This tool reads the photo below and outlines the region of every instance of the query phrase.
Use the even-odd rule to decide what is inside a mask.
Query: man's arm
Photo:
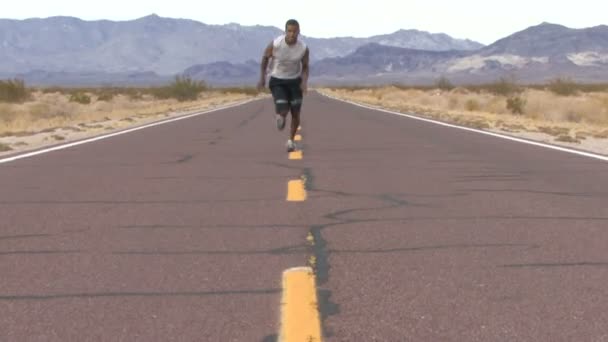
[[[302,82],[301,86],[303,93],[307,93],[307,84],[309,76],[309,50],[307,47],[306,50],[302,59]]]
[[[270,58],[272,57],[273,49],[273,42],[272,42],[268,44],[268,45],[265,49],[262,57],[261,64],[260,73],[260,78],[257,86],[259,91],[260,90],[265,87],[266,79],[266,74]]]

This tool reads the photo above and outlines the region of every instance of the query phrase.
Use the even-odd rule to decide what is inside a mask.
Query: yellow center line
[[[292,180],[288,182],[287,201],[305,201],[307,196],[303,180]]]
[[[287,342],[321,342],[321,327],[319,315],[315,276],[311,267],[298,267],[285,270],[283,274],[283,287],[280,336],[278,341]]]
[[[289,152],[289,159],[292,160],[299,160],[303,159],[303,155],[301,150],[296,150],[298,151]]]
[[[283,276],[283,286],[281,318],[281,324],[279,337],[279,341],[284,342],[321,342],[321,326],[318,305],[315,275],[311,267],[296,267],[284,271]],[[305,201],[307,196],[305,187],[306,177],[302,176],[302,179],[288,181],[287,201]],[[289,152],[289,159],[296,160],[300,160],[303,158],[301,150]],[[294,138],[295,141],[302,141],[302,136],[298,133]],[[301,130],[300,126],[297,131]]]

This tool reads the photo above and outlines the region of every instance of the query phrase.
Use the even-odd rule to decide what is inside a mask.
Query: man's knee
[[[284,100],[277,100],[276,102],[275,100],[275,105],[276,113],[285,116],[289,111],[290,107],[288,101]]]
[[[302,99],[295,99],[291,101],[290,102],[291,111],[292,115],[299,116],[299,115],[301,111],[302,103]]]

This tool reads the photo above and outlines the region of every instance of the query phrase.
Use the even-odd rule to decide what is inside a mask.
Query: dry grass
[[[403,112],[412,112],[419,115],[476,128],[489,129],[497,129],[508,132],[524,131],[549,133],[561,141],[577,142],[588,136],[608,138],[608,91],[580,92],[575,95],[561,96],[554,92],[537,87],[521,87],[507,95],[496,90],[496,84],[485,87],[457,87],[450,90],[405,88],[393,86],[388,87],[339,89],[341,88],[321,89],[325,93],[338,97]],[[520,108],[522,113],[516,114],[515,107]]]
[[[210,109],[215,107],[248,99],[260,95],[258,91],[251,88],[209,89],[202,83],[178,79],[174,84],[153,88],[67,88],[25,89],[26,98],[19,100],[4,100],[0,98],[0,155],[12,153],[92,136],[185,114],[194,111]]]
[[[17,79],[13,80],[0,80],[0,102],[20,103],[26,100],[29,96],[29,89],[26,88],[25,84],[22,80]]]
[[[0,143],[0,152],[2,152],[11,151],[12,149],[8,144]]]
[[[22,103],[0,103],[0,137],[4,136],[29,135],[34,133],[63,128],[67,128],[76,131],[80,128],[100,128],[105,127],[95,123],[111,121],[122,121],[127,124],[136,121],[135,118],[152,118],[169,112],[190,110],[208,107],[251,97],[253,94],[240,93],[234,90],[227,92],[219,90],[202,92],[194,101],[180,101],[176,99],[158,99],[151,95],[141,95],[139,100],[134,100],[132,94],[113,93],[111,98],[105,93],[101,92],[97,94],[90,92],[85,94],[91,97],[91,104],[86,104],[70,101],[71,95],[63,91],[36,91],[31,93],[30,99]]]
[[[600,132],[591,133],[589,134],[595,138],[597,138],[608,139],[608,128],[607,130],[600,131]]]

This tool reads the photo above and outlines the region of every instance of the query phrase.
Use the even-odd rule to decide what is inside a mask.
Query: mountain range
[[[316,64],[313,74],[327,82],[351,83],[360,70],[366,76],[363,82],[372,83],[401,82],[422,83],[444,76],[457,82],[486,82],[508,75],[526,82],[543,82],[556,77],[567,77],[584,82],[608,82],[608,26],[599,26],[583,29],[572,29],[559,25],[547,23],[541,23],[499,40],[492,44],[475,50],[425,51],[369,44],[344,57],[328,58]]]
[[[0,78],[18,77],[37,84],[153,84],[166,82],[180,73],[212,84],[225,85],[253,84],[259,75],[259,61],[263,48],[274,38],[282,33],[281,29],[268,26],[243,26],[238,24],[210,25],[187,19],[174,19],[151,15],[131,21],[86,21],[71,17],[56,17],[20,20],[0,19]],[[379,83],[428,83],[443,75],[456,82],[482,82],[508,74],[531,83],[558,76],[566,76],[585,81],[605,81],[608,77],[608,26],[604,25],[582,29],[573,29],[550,23],[542,23],[510,35],[487,46],[471,40],[453,38],[445,34],[411,30],[400,30],[390,34],[361,38],[350,37],[320,38],[301,36],[311,49],[311,83],[344,84]]]

